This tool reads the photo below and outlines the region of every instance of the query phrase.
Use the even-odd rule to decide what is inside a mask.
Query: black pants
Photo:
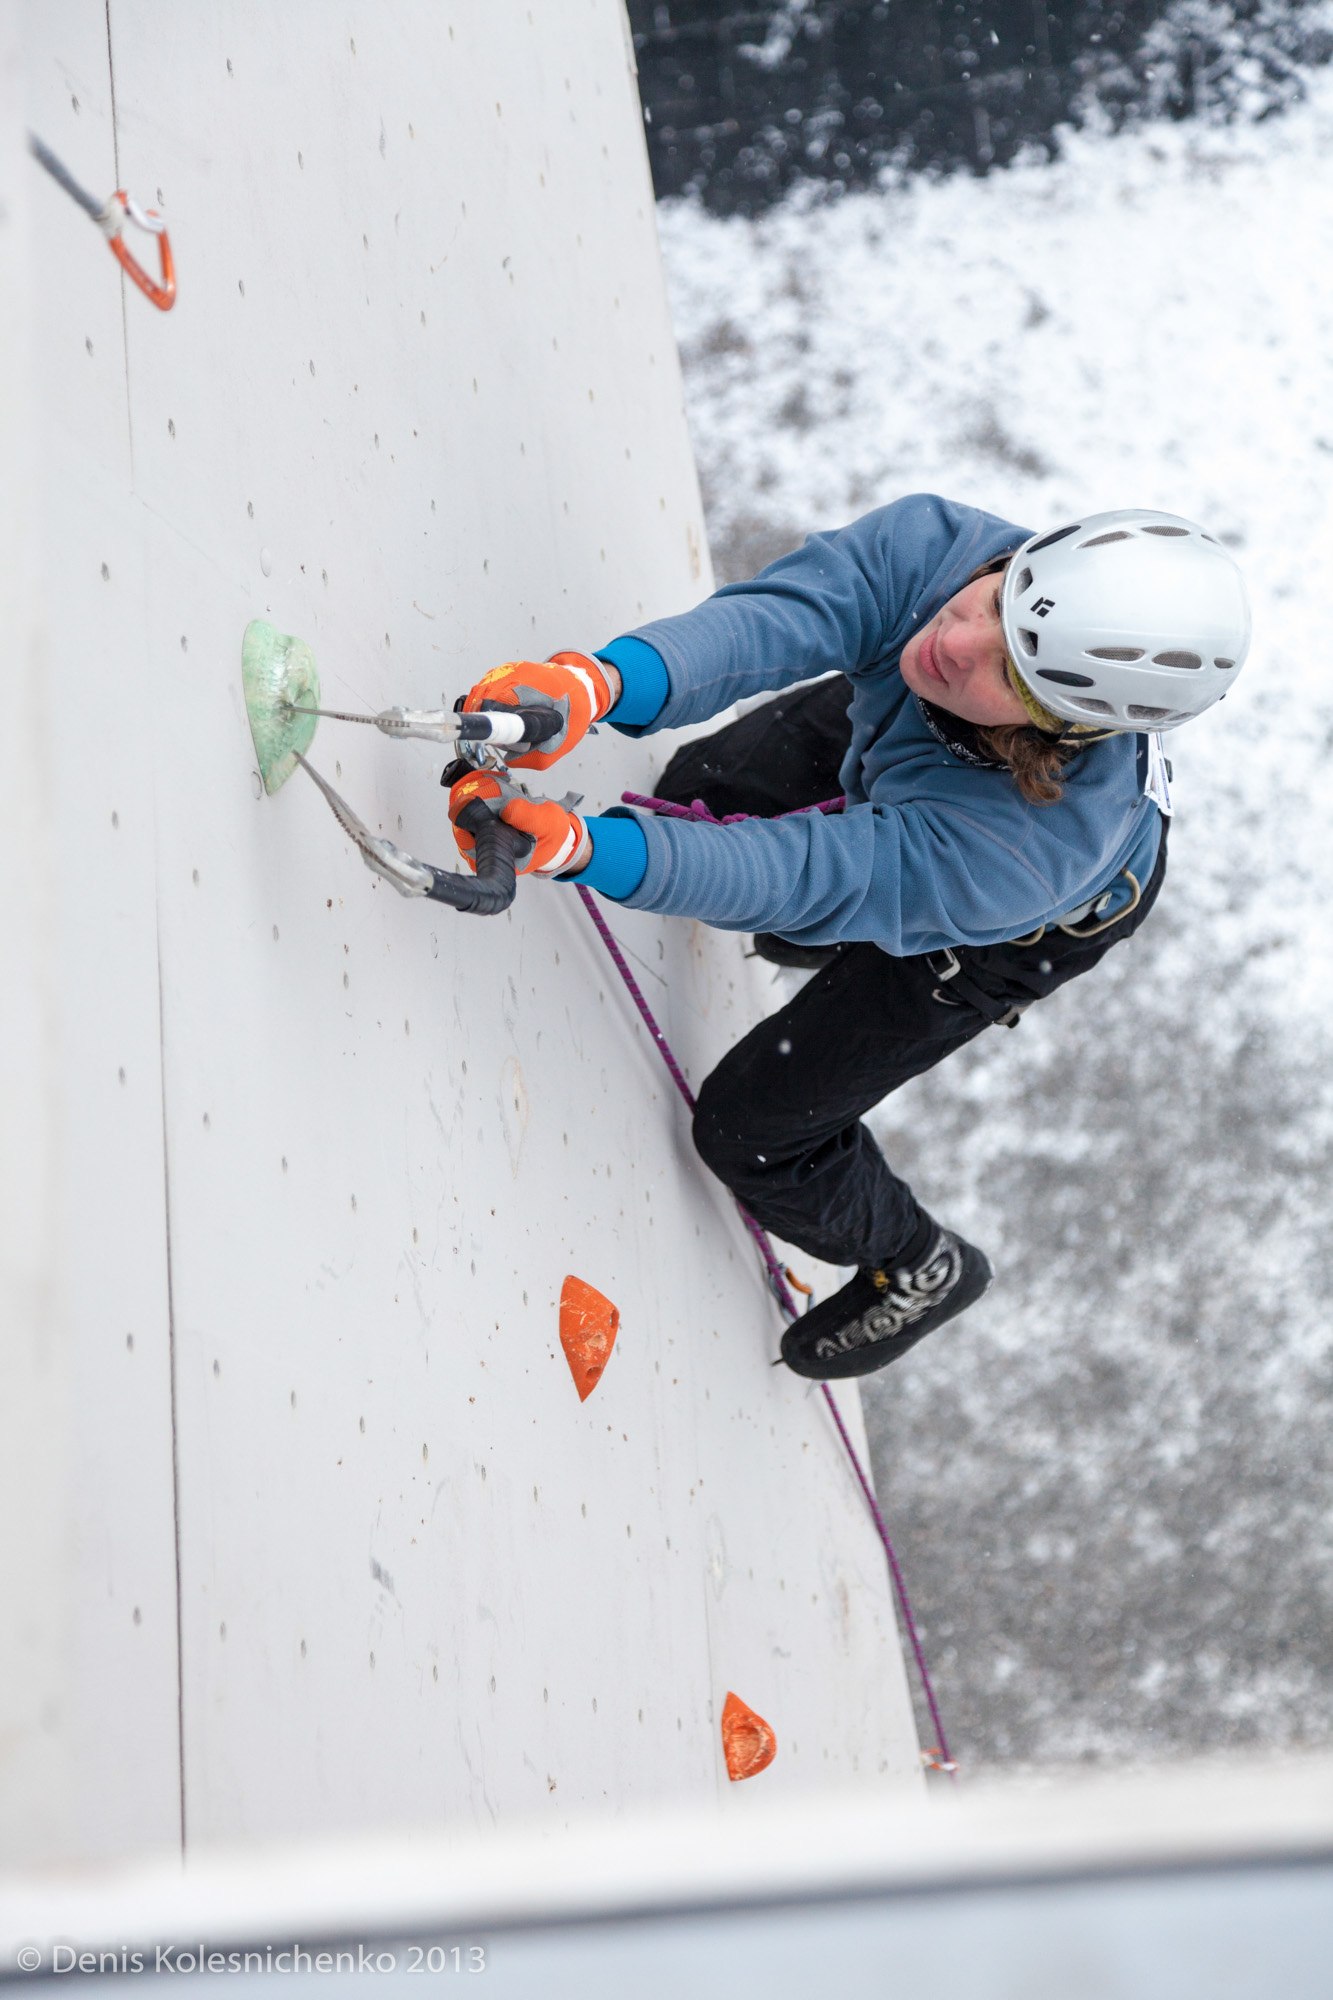
[[[1082,973],[1141,924],[1160,891],[1166,863],[1165,821],[1159,861],[1136,909],[1107,931],[1083,940],[1051,929],[1034,944],[958,948],[956,978],[942,978],[939,956],[895,958],[869,942],[846,945],[781,1011],[762,1022],[727,1055],[701,1086],[694,1126],[695,1143],[703,1159],[762,1225],[825,1262],[867,1268],[916,1257],[926,1246],[930,1224],[906,1183],[893,1173],[861,1119],[894,1090],[971,1040],[1006,1010],[1027,1005]],[[699,798],[717,815],[746,811],[768,816],[834,796],[840,791],[839,766],[849,740],[847,680],[840,676],[784,695],[676,753],[657,785],[657,795],[682,804]]]

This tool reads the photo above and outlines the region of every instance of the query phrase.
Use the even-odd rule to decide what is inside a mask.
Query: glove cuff
[[[614,668],[592,655],[575,651],[562,651],[549,656],[548,664],[559,665],[576,677],[586,690],[590,702],[592,722],[600,721],[614,705],[620,691],[620,677]]]
[[[536,872],[558,879],[569,874],[580,873],[590,862],[592,855],[592,838],[586,822],[580,815],[571,812],[569,816],[572,847],[559,854]]]

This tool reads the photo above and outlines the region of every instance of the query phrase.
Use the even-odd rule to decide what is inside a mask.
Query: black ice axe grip
[[[520,706],[517,711],[524,728],[524,742],[518,753],[539,747],[542,743],[559,734],[565,725],[565,718],[557,708],[542,706]]]
[[[565,726],[565,717],[556,707],[543,705],[515,705],[492,700],[484,701],[479,710],[463,712],[460,699],[454,706],[460,720],[459,740],[463,742],[482,742],[492,740],[492,718],[520,722],[523,732],[522,741],[503,745],[508,756],[521,755],[559,734]]]
[[[499,818],[483,800],[473,800],[458,815],[457,825],[474,837],[475,878],[433,870],[434,879],[426,895],[469,914],[498,915],[510,907],[516,893],[516,864],[532,850],[533,840]]]

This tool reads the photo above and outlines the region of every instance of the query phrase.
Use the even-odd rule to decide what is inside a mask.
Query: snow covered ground
[[[1167,891],[1146,931],[1091,975],[884,1105],[875,1129],[928,1204],[992,1251],[1000,1282],[981,1307],[866,1390],[880,1489],[907,1569],[955,1752],[969,1765],[1139,1758],[1239,1744],[1313,1744],[1333,1737],[1333,1496],[1330,1190],[1333,1186],[1333,954],[1328,881],[1333,865],[1333,685],[1327,633],[1333,603],[1333,72],[1318,72],[1303,106],[1259,126],[1156,125],[1132,134],[1068,136],[1061,160],[811,203],[796,198],[754,223],[667,204],[659,215],[719,578],[748,574],[805,534],[922,488],[965,499],[1036,528],[1093,508],[1142,503],[1200,517],[1238,553],[1253,591],[1257,637],[1245,674],[1223,707],[1171,740],[1177,807]]]

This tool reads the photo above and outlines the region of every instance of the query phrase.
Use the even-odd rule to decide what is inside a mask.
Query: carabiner
[[[117,190],[109,199],[99,219],[112,251],[129,277],[160,311],[169,311],[175,303],[176,283],[173,257],[166,225],[157,210],[143,210],[125,190]],[[123,238],[124,223],[128,219],[144,232],[158,236],[161,283],[155,282],[134,257]]]

